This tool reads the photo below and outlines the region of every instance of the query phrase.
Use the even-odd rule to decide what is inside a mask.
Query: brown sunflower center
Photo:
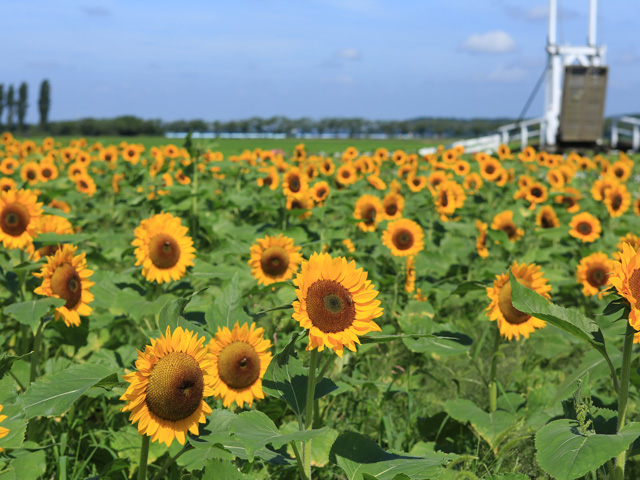
[[[618,194],[616,194],[613,199],[612,198],[611,205],[613,210],[617,210],[621,207],[622,203],[622,196]]]
[[[396,214],[398,210],[398,208],[397,204],[393,203],[391,203],[385,207],[385,211],[387,215],[392,216]]]
[[[43,257],[55,255],[54,254],[61,248],[57,245],[49,245],[41,247],[38,251],[38,255],[39,254],[41,258]]]
[[[26,231],[31,219],[31,216],[27,207],[20,203],[15,202],[5,205],[5,206],[0,213],[0,227],[5,234],[12,236],[19,236]]]
[[[41,173],[44,178],[50,178],[52,175],[52,170],[49,168],[46,167],[41,170]]]
[[[342,177],[346,179],[350,177],[351,176],[351,172],[347,170],[344,170],[342,173]]]
[[[263,183],[268,186],[270,186],[273,182],[273,178],[271,176],[267,176],[269,177],[264,178]]]
[[[636,269],[632,274],[629,279],[629,289],[632,295],[635,300],[640,302],[640,269]]]
[[[80,277],[74,266],[69,263],[63,263],[55,269],[51,278],[51,288],[53,293],[66,301],[64,306],[68,309],[72,309],[80,302],[82,294],[82,286]]]
[[[221,380],[230,388],[237,390],[244,389],[251,386],[259,377],[261,368],[259,356],[253,346],[243,341],[235,341],[222,349],[218,357],[218,373]]]
[[[608,270],[604,265],[600,264],[595,264],[590,267],[587,273],[586,277],[589,284],[595,287],[599,287],[608,284]]]
[[[272,246],[263,251],[260,261],[262,270],[265,274],[271,277],[278,277],[284,274],[289,269],[289,256],[286,250],[280,246]]]
[[[485,168],[485,172],[488,174],[493,174],[495,171],[495,167],[492,165],[487,165]]]
[[[543,194],[542,189],[541,189],[538,187],[533,187],[530,192],[532,196],[536,197],[537,198],[541,198]]]
[[[555,223],[552,218],[550,214],[546,213],[544,215],[543,213],[541,220],[541,224],[542,228],[553,228],[555,227]]]
[[[149,256],[152,262],[157,268],[164,269],[171,268],[179,262],[181,250],[177,242],[170,234],[161,233],[155,236],[150,240],[149,247]]]
[[[295,176],[290,179],[289,184],[289,188],[292,192],[296,192],[300,191],[301,185],[300,181],[298,177]]]
[[[504,231],[508,236],[509,239],[514,239],[517,233],[517,229],[516,226],[512,223],[508,223],[500,227],[500,230]]]
[[[527,322],[531,316],[516,309],[513,305],[511,299],[511,286],[509,281],[502,286],[499,293],[498,304],[501,312],[508,323],[515,325],[518,325]],[[531,283],[525,279],[517,279],[520,284],[528,288],[531,288]]]
[[[146,391],[146,403],[149,410],[158,417],[170,421],[177,421],[187,418],[197,410],[203,400],[204,382],[204,376],[198,362],[189,354],[182,352],[170,352],[158,360],[150,374]]]
[[[619,168],[616,168],[614,171],[615,176],[619,177],[617,178],[621,178],[623,177],[625,173],[623,169]]]
[[[319,188],[316,193],[317,193],[317,198],[322,199],[324,198],[327,192],[325,188]]]
[[[576,227],[577,231],[582,235],[586,236],[592,233],[592,227],[590,223],[588,222],[580,222]]]
[[[88,189],[89,187],[88,183],[86,181],[82,180],[80,180],[79,184],[82,189]]]
[[[356,315],[355,306],[350,292],[343,286],[339,283],[333,280],[321,279],[313,283],[309,288],[307,294],[307,313],[313,325],[324,333],[335,333],[344,331],[351,326],[355,319]]]
[[[573,207],[576,203],[575,199],[573,197],[569,196],[566,196],[562,198],[562,204],[568,208],[569,208]]]
[[[376,215],[376,209],[373,205],[367,204],[369,205],[365,205],[362,209],[362,217],[365,223],[368,224],[373,224],[375,223]]]
[[[440,195],[441,200],[441,204],[443,207],[447,207],[449,202],[448,196],[446,191],[442,191]]]
[[[33,180],[36,179],[37,175],[37,174],[34,170],[30,169],[26,171],[26,176],[29,180]]]
[[[414,236],[412,232],[404,228],[400,228],[394,232],[392,238],[392,242],[397,249],[402,250],[406,250],[412,247],[414,243]]]

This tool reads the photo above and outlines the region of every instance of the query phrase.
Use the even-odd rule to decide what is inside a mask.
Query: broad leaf
[[[115,372],[112,368],[96,364],[81,364],[72,366],[64,370],[49,376],[45,376],[32,384],[20,398],[26,418],[30,419],[37,416],[57,416],[65,413],[84,392]]]
[[[244,312],[241,305],[242,293],[239,287],[239,277],[237,271],[228,284],[217,297],[214,305],[205,313],[205,319],[210,330],[214,335],[218,327],[225,327],[232,329],[236,322],[240,325],[251,321],[250,317]]]
[[[349,480],[364,480],[372,477],[378,480],[392,480],[397,476],[403,474],[412,479],[437,478],[442,470],[442,465],[448,461],[457,458],[456,454],[449,455],[442,453],[434,453],[419,457],[389,453],[380,448],[374,441],[356,432],[346,432],[338,436],[331,449],[330,460],[342,468]]]
[[[35,333],[41,320],[53,307],[58,307],[63,306],[66,302],[63,298],[47,297],[34,300],[12,304],[4,309],[3,314],[10,315],[20,323],[30,326],[35,335]]]
[[[185,307],[189,302],[191,298],[179,298],[175,299],[171,299],[165,304],[160,312],[158,322],[159,330],[164,333],[169,325],[173,332],[178,325],[178,318],[182,313]]]
[[[495,448],[514,425],[515,421],[515,416],[507,411],[500,410],[490,413],[488,413],[481,409],[472,402],[464,399],[446,401],[445,410],[452,418],[461,422],[469,422],[475,431],[488,443],[491,448]]]
[[[7,353],[3,353],[0,357],[0,379],[2,379],[6,373],[10,370],[12,365],[14,361],[22,360],[32,354],[32,352],[30,352],[21,356],[16,356],[8,355]]]
[[[627,449],[636,438],[640,437],[640,422],[629,423],[617,434],[607,435],[592,433],[588,435],[582,432],[578,422],[573,420],[563,419],[551,422],[545,426],[536,434],[535,443],[537,452],[536,459],[544,471],[558,480],[571,480],[581,477],[603,465],[608,460],[615,457]]]
[[[240,413],[237,418],[232,421],[230,428],[230,432],[235,434],[245,447],[248,456],[251,462],[255,451],[267,445],[273,445],[276,449],[292,441],[305,441],[323,433],[327,430],[326,428],[296,432],[282,435],[272,420],[264,413],[256,410]]]

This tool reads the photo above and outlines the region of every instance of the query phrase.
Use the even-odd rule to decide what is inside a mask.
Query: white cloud
[[[515,65],[507,66],[509,65],[501,65],[492,71],[487,75],[486,80],[491,82],[508,83],[518,83],[528,78],[529,72],[525,68]]]
[[[362,58],[361,52],[354,48],[345,48],[335,53],[336,57],[341,59],[350,60],[358,60]]]
[[[507,53],[515,50],[516,46],[515,41],[511,35],[503,31],[499,30],[497,31],[493,31],[482,34],[476,34],[472,35],[468,38],[460,45],[460,49],[466,51],[473,53],[488,53],[492,54],[499,53]]]

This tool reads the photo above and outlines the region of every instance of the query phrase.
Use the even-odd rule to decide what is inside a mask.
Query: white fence
[[[637,152],[640,148],[640,119],[628,116],[622,116],[613,119],[611,129],[611,148],[615,149],[618,148],[618,144],[621,136],[630,137],[631,141],[632,150]]]

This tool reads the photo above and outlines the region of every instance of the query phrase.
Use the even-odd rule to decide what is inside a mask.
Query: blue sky
[[[28,121],[37,122],[37,95],[41,80],[48,77],[52,88],[52,120],[132,114],[146,118],[224,120],[261,116],[284,115],[292,117],[360,116],[373,119],[404,119],[419,116],[491,117],[518,116],[546,64],[547,0],[255,0],[174,2],[163,0],[3,0],[3,56],[0,68],[0,83],[17,85],[24,80],[30,85]],[[598,41],[607,45],[610,72],[606,114],[640,112],[640,40],[636,39],[640,24],[640,0],[600,0]],[[561,8],[560,41],[573,44],[586,43],[588,0],[557,0]],[[528,117],[542,114],[542,90],[530,108]]]

